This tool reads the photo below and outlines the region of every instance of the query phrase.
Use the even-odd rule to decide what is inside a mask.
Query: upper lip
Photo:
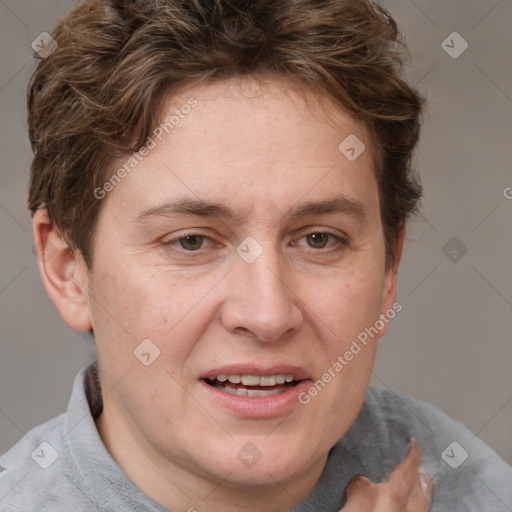
[[[295,380],[303,380],[310,379],[309,373],[303,368],[299,366],[287,365],[271,365],[237,364],[233,364],[220,367],[209,371],[201,375],[200,379],[205,379],[214,380],[220,375],[244,375],[265,376],[282,374],[294,376]]]

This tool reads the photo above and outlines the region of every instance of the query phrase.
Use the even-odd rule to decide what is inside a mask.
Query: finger
[[[422,453],[418,441],[414,438],[410,438],[410,445],[408,451],[404,460],[397,466],[393,469],[398,469],[404,471],[418,471],[421,464]]]
[[[423,488],[418,478],[418,481],[415,485],[410,494],[405,504],[401,506],[400,510],[403,512],[428,512],[430,505],[430,495],[427,494]],[[426,484],[425,487],[426,490]]]
[[[411,490],[419,480],[419,468],[421,464],[421,450],[416,439],[411,438],[411,444],[404,460],[393,469],[390,474],[389,481],[394,488],[404,497],[408,496]]]
[[[405,503],[400,510],[403,512],[426,512],[429,510],[433,488],[433,482],[430,476],[426,473],[419,473],[418,478],[414,484]]]
[[[368,512],[375,511],[377,506],[380,512],[401,510],[403,512],[427,512],[429,508],[433,487],[432,479],[425,473],[420,475],[421,455],[421,450],[416,439],[412,438],[407,454],[402,462],[393,468],[389,479],[386,483],[375,484],[365,477],[361,476],[354,478],[347,487],[345,494],[346,502],[342,512]]]
[[[427,502],[429,506],[431,502],[434,489],[434,485],[432,477],[427,473],[421,473],[420,471],[420,483],[427,501]]]

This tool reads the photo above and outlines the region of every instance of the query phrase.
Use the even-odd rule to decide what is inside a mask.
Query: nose
[[[301,329],[303,321],[302,309],[300,305],[300,299],[293,290],[293,284],[285,281],[286,273],[282,270],[285,266],[277,252],[267,247],[257,259],[249,263],[235,254],[234,267],[224,281],[224,287],[225,299],[221,316],[222,323],[229,332],[256,337],[261,341],[277,341]]]

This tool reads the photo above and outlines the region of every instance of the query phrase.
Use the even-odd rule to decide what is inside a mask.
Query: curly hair
[[[29,135],[34,153],[31,169],[29,208],[32,212],[45,207],[51,220],[66,237],[71,247],[80,249],[88,266],[92,266],[91,244],[101,203],[92,192],[103,183],[115,160],[138,150],[158,123],[165,96],[203,81],[210,82],[245,76],[286,78],[328,96],[364,123],[371,136],[376,177],[379,188],[381,215],[386,244],[386,262],[391,261],[398,230],[417,207],[422,192],[419,179],[411,164],[413,150],[418,140],[424,99],[401,78],[402,56],[407,50],[396,23],[386,10],[368,0],[86,0],[77,6],[57,25],[52,34],[58,46],[47,58],[41,59],[30,81],[27,98]]]

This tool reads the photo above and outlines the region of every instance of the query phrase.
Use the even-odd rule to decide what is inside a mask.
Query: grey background
[[[399,299],[404,307],[392,324],[388,335],[380,341],[373,384],[399,390],[432,403],[465,424],[512,464],[512,342],[512,273],[510,267],[512,252],[512,201],[506,198],[503,191],[512,186],[511,158],[512,112],[511,41],[512,2],[508,0],[396,0],[383,2],[406,32],[411,54],[406,70],[407,79],[429,97],[429,109],[416,159],[425,188],[423,217],[411,223],[399,277]],[[91,342],[66,327],[42,287],[33,253],[30,218],[25,207],[31,154],[27,138],[24,101],[27,82],[34,65],[30,44],[42,31],[49,31],[73,3],[63,0],[0,0],[0,147],[1,161],[0,220],[0,323],[1,327],[0,388],[0,454],[32,427],[64,411],[76,371],[95,356]],[[440,45],[455,30],[470,44],[466,51],[455,60]],[[447,43],[458,51],[460,44],[448,38]]]

